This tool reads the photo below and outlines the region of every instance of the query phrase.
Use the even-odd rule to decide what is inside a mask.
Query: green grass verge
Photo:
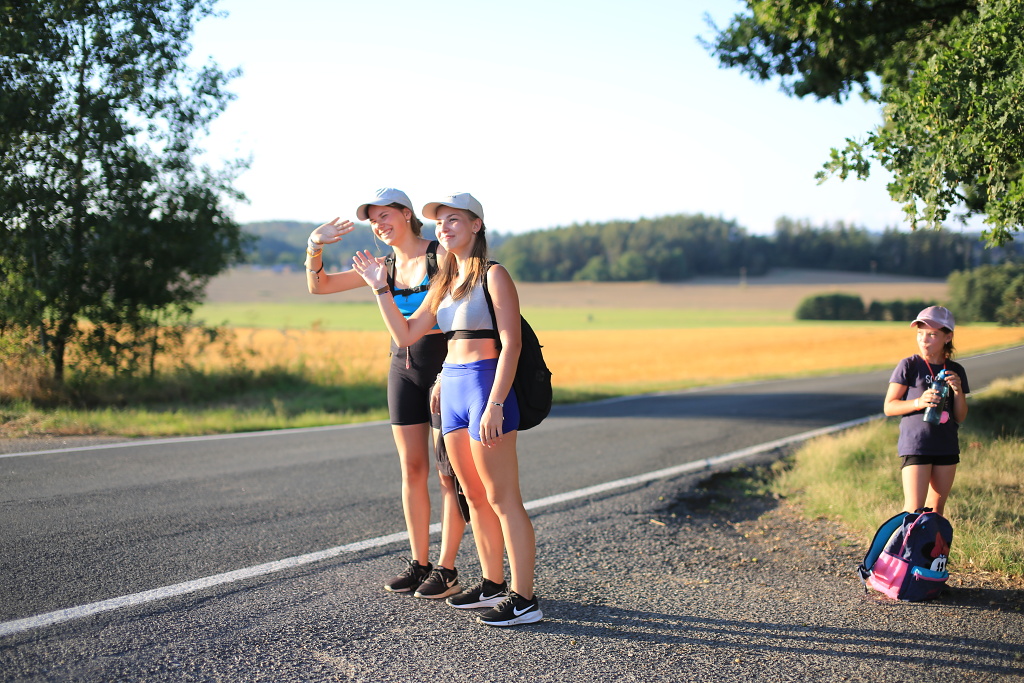
[[[801,324],[793,319],[792,311],[785,309],[772,310],[754,309],[652,309],[524,307],[524,314],[535,328],[541,330],[685,329],[689,328],[763,325],[768,326]],[[308,303],[229,303],[205,304],[198,309],[196,317],[210,325],[283,329],[307,329],[373,331],[382,329],[380,314],[375,303],[312,302]]]
[[[1024,466],[1024,375],[1011,381],[996,381],[989,390],[971,399],[969,415],[961,431],[961,460],[945,513],[955,527],[950,561],[951,567],[969,567],[1024,577]],[[865,547],[880,523],[900,510],[903,499],[899,461],[895,448],[899,433],[898,419],[886,419],[808,442],[791,457],[777,464],[778,473],[771,485],[775,492],[795,500],[808,517],[824,516],[838,521],[865,538]]]
[[[138,437],[183,436],[318,426],[387,419],[386,385],[353,377],[325,377],[309,378],[282,370],[250,371],[243,368],[206,374],[185,371],[151,378],[126,378],[88,381],[71,388],[70,405],[56,405],[40,408],[27,401],[0,403],[0,434],[6,438],[34,435],[114,435]]]

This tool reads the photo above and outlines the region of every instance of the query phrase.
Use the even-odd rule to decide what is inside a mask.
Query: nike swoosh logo
[[[505,595],[501,592],[498,593],[490,596],[483,595],[481,592],[480,601],[489,600]]]
[[[516,617],[520,616],[531,609],[532,605],[525,607],[522,611],[521,611],[513,607],[513,612]]]

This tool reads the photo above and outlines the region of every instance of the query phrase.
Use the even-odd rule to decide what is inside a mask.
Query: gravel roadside
[[[0,660],[5,680],[456,681],[719,681],[726,680],[821,681],[1024,681],[1024,594],[1020,583],[977,574],[956,574],[940,599],[926,603],[899,603],[865,593],[853,569],[862,557],[868,539],[851,538],[830,521],[803,519],[792,504],[766,496],[742,495],[736,475],[726,473],[659,481],[578,504],[538,511],[533,515],[538,541],[537,589],[547,618],[538,624],[504,630],[473,624],[471,615],[423,600],[386,594],[375,586],[353,585],[353,574],[384,575],[396,566],[398,549],[317,565],[275,578],[101,618],[83,630],[29,634],[0,643]],[[464,583],[475,579],[469,538],[460,556]]]

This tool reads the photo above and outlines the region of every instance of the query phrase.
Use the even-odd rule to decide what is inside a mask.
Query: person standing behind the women
[[[966,395],[970,391],[964,367],[951,360],[955,351],[953,344],[954,317],[949,310],[939,305],[923,309],[911,324],[916,330],[918,354],[901,360],[892,374],[884,403],[884,413],[888,416],[901,416],[898,454],[903,458],[902,473],[905,511],[913,513],[926,506],[941,515],[953,483],[960,454],[958,430],[968,413]],[[940,393],[929,387],[943,368],[946,372],[945,381],[950,390],[938,425],[924,421],[924,412],[930,406],[937,406],[941,401]]]
[[[378,304],[394,340],[401,345],[412,343],[439,323],[449,338],[448,353],[440,379],[440,403],[445,443],[456,474],[468,498],[483,578],[479,585],[447,600],[449,605],[459,608],[492,607],[477,619],[487,625],[506,626],[536,622],[544,617],[534,592],[535,537],[533,527],[523,503],[520,489],[516,446],[519,412],[512,386],[521,347],[521,327],[518,294],[509,273],[499,265],[489,267],[482,205],[467,192],[425,205],[423,215],[438,222],[437,236],[448,252],[425,303],[412,315],[404,318],[387,290],[383,266],[368,253],[354,255],[354,267],[378,294]],[[482,288],[486,277],[497,326],[495,330]],[[511,590],[504,580],[504,555],[507,550],[511,573]]]
[[[394,592],[414,592],[415,597],[439,599],[459,592],[455,560],[465,527],[453,478],[439,472],[442,494],[442,533],[440,554],[436,568],[429,560],[430,514],[429,491],[431,418],[428,395],[447,353],[447,344],[439,329],[429,331],[413,345],[391,346],[391,364],[388,376],[388,401],[391,425],[401,464],[403,508],[413,557],[404,571],[384,584],[385,589]],[[444,251],[436,251],[438,243],[421,237],[422,223],[415,214],[408,196],[398,189],[385,188],[378,191],[373,199],[357,208],[357,218],[369,221],[375,235],[394,251],[394,300],[405,316],[415,311],[426,296],[430,282],[430,258],[440,259]],[[307,282],[310,293],[327,294],[349,290],[367,284],[355,270],[332,273],[323,272],[322,252],[325,245],[338,242],[356,227],[351,221],[335,219],[314,229],[309,238],[307,253]]]

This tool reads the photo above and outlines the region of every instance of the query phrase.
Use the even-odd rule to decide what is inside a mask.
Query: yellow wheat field
[[[809,325],[789,327],[714,328],[593,332],[559,331],[542,333],[545,356],[558,384],[568,387],[628,384],[704,384],[758,377],[837,370],[892,364],[916,352],[914,333],[910,328],[886,326]],[[998,345],[1024,343],[1024,328],[964,327],[956,331],[955,340],[958,355],[963,356]]]
[[[885,325],[808,324],[789,327],[711,328],[654,330],[565,331],[538,331],[556,388],[573,389],[616,386],[648,387],[719,383],[747,378],[831,371],[870,366],[895,365],[899,359],[916,351],[913,331],[909,327]],[[222,348],[210,347],[192,361],[209,370],[242,360],[252,371],[276,367],[302,372],[328,382],[354,378],[384,382],[387,374],[389,339],[385,331],[276,330],[237,328],[233,344],[236,353],[227,357]],[[955,343],[961,357],[996,346],[1024,343],[1024,328],[962,327],[956,330]]]

